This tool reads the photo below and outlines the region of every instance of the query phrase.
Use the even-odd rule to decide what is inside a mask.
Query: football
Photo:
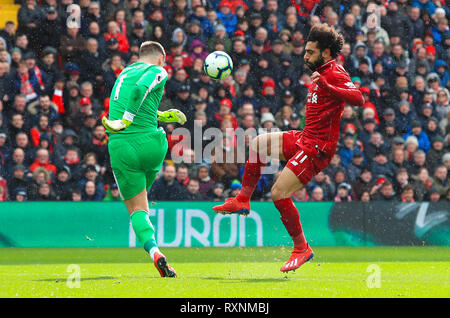
[[[204,71],[211,79],[216,80],[223,80],[231,74],[233,67],[233,63],[231,57],[226,53],[222,51],[214,51],[207,56],[204,63]]]

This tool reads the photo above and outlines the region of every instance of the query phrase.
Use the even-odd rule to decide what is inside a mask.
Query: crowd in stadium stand
[[[302,129],[305,124],[305,103],[311,72],[303,63],[304,44],[310,28],[317,23],[327,23],[344,35],[345,43],[337,60],[349,73],[353,82],[362,92],[365,102],[363,107],[344,106],[339,147],[329,167],[314,177],[308,185],[294,194],[294,201],[450,201],[450,195],[450,92],[450,32],[448,24],[450,8],[444,0],[400,0],[394,1],[340,0],[246,0],[24,0],[18,12],[18,26],[9,20],[0,31],[0,201],[49,200],[84,201],[120,201],[120,195],[110,167],[105,130],[100,118],[108,114],[109,96],[116,79],[123,69],[137,60],[140,43],[149,40],[159,41],[165,47],[167,54],[166,69],[169,75],[160,109],[178,108],[186,114],[188,121],[185,127],[194,132],[194,118],[203,130],[210,127],[252,130],[256,132]],[[194,146],[182,148],[182,163],[175,163],[170,153],[186,136],[176,134],[177,124],[165,124],[169,146],[167,159],[148,196],[150,200],[223,200],[240,192],[244,163],[235,161],[222,163],[211,158],[195,159]],[[233,75],[221,82],[212,81],[202,70],[203,62],[208,53],[216,50],[225,51],[233,58]],[[258,184],[252,200],[270,200],[270,188],[279,173],[265,173]],[[218,151],[226,155],[236,149],[236,136],[226,133]],[[204,137],[203,147],[210,142]]]

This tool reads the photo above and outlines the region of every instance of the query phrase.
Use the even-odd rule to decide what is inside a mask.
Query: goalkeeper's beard
[[[313,63],[306,62],[306,64],[310,70],[314,72],[317,69],[324,64],[324,59],[322,55],[323,54],[320,54],[317,60]]]

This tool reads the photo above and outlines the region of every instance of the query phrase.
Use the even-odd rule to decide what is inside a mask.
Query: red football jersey
[[[307,154],[314,155],[321,151],[331,156],[335,153],[339,137],[340,121],[345,104],[348,103],[353,106],[362,106],[364,102],[361,92],[355,86],[352,82],[348,74],[342,66],[336,63],[336,59],[332,59],[320,67],[316,70],[320,75],[319,81],[311,85],[308,90],[306,108],[306,124],[296,144],[302,148]]]

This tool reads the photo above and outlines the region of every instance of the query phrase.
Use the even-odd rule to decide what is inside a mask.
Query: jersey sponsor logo
[[[356,88],[356,87],[353,82],[345,82],[347,83],[343,84],[349,88],[357,89]]]

